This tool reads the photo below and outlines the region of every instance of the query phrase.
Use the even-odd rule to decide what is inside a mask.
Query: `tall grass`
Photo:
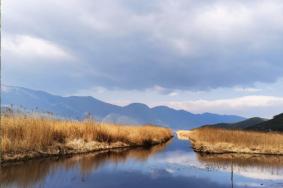
[[[206,128],[201,128],[188,132],[188,136],[192,142],[196,149],[205,150],[212,152],[221,150],[222,151],[240,152],[255,153],[266,153],[279,154],[283,154],[283,134],[276,132],[258,132],[252,131],[234,130],[230,130],[218,128],[212,128],[204,127]]]
[[[251,131],[233,130],[229,130],[218,128],[203,128],[196,130],[194,134],[196,137],[202,141],[209,142],[213,144],[221,142],[228,143],[233,143],[239,145],[243,145],[249,147],[260,145],[263,147],[266,146],[279,147],[283,147],[283,134],[282,134],[275,132],[257,132]]]
[[[84,143],[91,142],[111,143],[120,142],[130,145],[140,145],[160,143],[165,141],[172,137],[172,133],[170,129],[148,125],[142,126],[126,126],[102,123],[92,120],[77,121],[65,120],[60,120],[48,118],[17,116],[1,116],[1,125],[2,133],[1,148],[3,153],[8,153],[29,150],[45,150],[53,146],[60,144],[62,145],[73,140],[83,140]]]

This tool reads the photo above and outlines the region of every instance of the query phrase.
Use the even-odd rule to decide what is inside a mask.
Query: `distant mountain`
[[[1,92],[1,106],[5,106],[12,105],[19,108],[44,112],[51,112],[60,117],[75,119],[81,119],[89,115],[100,121],[112,122],[115,123],[138,124],[153,124],[167,126],[176,129],[190,129],[206,124],[212,124],[222,122],[227,123],[231,123],[243,120],[245,119],[243,117],[232,115],[221,115],[208,113],[200,114],[195,114],[182,110],[177,110],[164,106],[159,106],[151,108],[144,104],[138,103],[133,103],[123,107],[104,102],[89,96],[76,96],[64,97],[50,94],[46,92],[19,87],[7,86],[2,85]]]
[[[273,117],[273,119],[269,120],[261,118],[256,117],[248,119],[235,123],[223,123],[207,125],[203,126],[204,127],[213,127],[231,129],[249,130],[260,131],[283,131],[283,113]]]
[[[107,115],[114,112],[118,112],[121,108],[121,107],[107,103],[103,102],[92,97],[76,97],[78,96],[63,97],[50,94],[46,92],[33,90],[25,88],[20,87],[6,86],[2,86],[1,95],[1,105],[12,105],[24,108],[36,110],[47,111],[52,112],[60,116],[67,118],[80,119],[86,116],[87,113],[94,114],[97,119],[101,119]]]
[[[283,131],[283,113],[280,114],[275,116],[274,115],[273,119],[259,123],[255,125],[251,126],[246,129],[250,130],[254,130],[269,131]]]
[[[252,117],[254,118],[250,118],[239,122],[233,123],[221,123],[209,125],[205,125],[204,127],[214,127],[218,128],[235,129],[246,129],[250,127],[266,121],[268,120],[266,119],[265,119],[257,117]]]

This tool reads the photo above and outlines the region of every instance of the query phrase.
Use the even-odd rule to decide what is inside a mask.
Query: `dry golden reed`
[[[204,127],[206,128],[201,128],[190,131],[189,130],[187,134],[196,150],[208,152],[213,153],[230,152],[249,153],[254,153],[277,154],[283,154],[283,134],[278,132],[260,132],[252,131],[234,130],[230,130],[218,128],[212,128]]]
[[[201,128],[196,131],[196,137],[197,137],[203,141],[214,143],[222,142],[229,143],[233,143],[241,145],[250,146],[258,145],[267,146],[272,146],[274,147],[279,146],[283,147],[283,134],[278,133],[274,132],[259,132],[251,131],[233,130],[229,130],[218,128]]]
[[[85,143],[93,141],[107,143],[122,142],[128,145],[140,145],[161,143],[172,137],[172,133],[170,129],[148,125],[140,126],[130,126],[102,123],[92,120],[77,121],[73,120],[62,120],[47,118],[28,116],[30,117],[22,116],[1,116],[1,127],[2,131],[1,148],[3,153],[7,152],[7,153],[27,150],[44,150],[57,144],[63,144],[70,141],[79,139],[84,141]]]

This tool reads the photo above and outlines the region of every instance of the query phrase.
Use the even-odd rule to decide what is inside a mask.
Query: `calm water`
[[[180,140],[175,138],[168,143],[150,148],[146,148],[115,150],[110,152],[102,152],[76,156],[62,159],[56,158],[30,161],[25,163],[1,168],[0,181],[1,187],[50,187],[54,188],[59,187],[97,187],[102,188],[109,187],[122,188],[133,187],[137,188],[144,187],[163,187],[161,188],[173,187],[180,188],[185,187],[202,188],[213,187],[217,188],[232,187],[283,187],[283,158],[274,156],[228,155],[198,155],[192,150],[188,141]]]

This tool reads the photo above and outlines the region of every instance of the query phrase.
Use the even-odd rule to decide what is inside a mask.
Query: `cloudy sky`
[[[2,83],[12,85],[44,90],[52,93],[66,96],[71,95],[89,95],[116,104],[123,105],[133,102],[143,102],[150,106],[166,105],[179,109],[184,109],[195,113],[210,112],[225,114],[238,114],[246,117],[255,116],[270,117],[283,111],[283,0],[277,0],[238,0],[232,1],[216,0],[86,0],[3,0],[2,5]]]

